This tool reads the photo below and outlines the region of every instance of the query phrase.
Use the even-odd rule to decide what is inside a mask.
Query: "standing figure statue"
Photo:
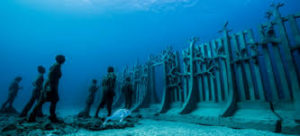
[[[0,111],[3,112],[16,112],[16,111],[13,107],[13,103],[17,95],[19,90],[23,88],[19,86],[20,81],[21,83],[22,77],[18,76],[19,77],[16,77],[9,87],[9,91],[8,98],[3,104]],[[6,105],[9,104],[9,106],[6,110]]]
[[[113,67],[110,67],[109,66],[107,75],[103,78],[102,83],[102,92],[103,90],[102,100],[97,109],[95,115],[95,119],[96,117],[97,119],[100,108],[103,108],[105,104],[107,106],[108,116],[112,115],[111,114],[113,101],[113,97],[115,96],[115,92],[114,92],[116,80],[116,75],[115,75]]]
[[[125,83],[122,88],[122,93],[124,94],[125,100],[125,107],[126,109],[130,109],[132,105],[132,101],[133,89],[131,82],[131,81],[130,77],[127,77]]]
[[[34,88],[32,94],[32,95],[29,101],[26,105],[22,111],[20,115],[20,117],[26,117],[27,115],[27,114],[32,107],[34,103],[34,102],[38,102],[39,99],[41,95],[41,92],[44,80],[44,74],[46,71],[44,67],[39,65],[37,69],[39,74],[37,78],[33,84]],[[42,109],[41,107],[37,112],[37,116],[41,117],[42,115],[43,117]]]
[[[86,102],[86,105],[83,111],[78,114],[78,117],[90,117],[89,115],[91,107],[91,106],[94,102],[95,95],[97,91],[99,88],[99,86],[97,86],[97,80],[95,79],[93,79],[91,87],[89,89],[89,95]]]
[[[53,122],[59,122],[56,115],[56,105],[59,100],[58,91],[59,79],[61,78],[62,74],[61,70],[61,66],[65,61],[65,56],[61,55],[57,55],[56,58],[56,63],[51,67],[49,72],[48,79],[45,84],[42,92],[41,97],[38,102],[35,106],[29,118],[29,122],[34,122],[38,113],[39,109],[41,109],[43,105],[45,102],[49,102],[51,103],[50,108],[50,115],[49,119]]]

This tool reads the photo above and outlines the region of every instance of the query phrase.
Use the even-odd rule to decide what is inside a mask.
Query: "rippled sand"
[[[225,127],[209,126],[205,126],[194,124],[178,122],[163,121],[147,120],[141,120],[134,128],[118,129],[101,131],[97,131],[93,132],[84,130],[80,130],[75,134],[70,134],[66,136],[283,136],[283,134],[278,134],[266,131],[263,131],[251,129],[233,129]]]

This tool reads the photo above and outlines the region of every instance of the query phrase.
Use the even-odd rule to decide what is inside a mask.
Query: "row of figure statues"
[[[61,122],[56,115],[56,105],[59,100],[58,89],[59,81],[62,75],[61,68],[65,61],[65,56],[61,55],[57,55],[55,59],[56,59],[56,63],[53,64],[49,71],[48,78],[44,84],[44,74],[47,70],[42,66],[38,66],[37,70],[39,74],[37,78],[33,84],[34,88],[30,99],[23,109],[19,116],[22,117],[27,117],[29,111],[32,109],[32,112],[29,114],[28,119],[29,122],[36,122],[36,117],[40,117],[44,116],[42,111],[42,107],[46,102],[50,102],[50,108],[49,110],[50,114],[49,119],[53,122]],[[95,116],[93,117],[97,118],[101,108],[107,107],[108,115],[109,117],[112,112],[112,106],[115,94],[116,79],[116,75],[113,67],[108,67],[107,74],[103,78],[101,83],[102,91],[102,99],[96,110]],[[0,112],[4,112],[8,109],[13,109],[13,103],[17,95],[19,90],[23,88],[19,86],[19,84],[23,77],[17,76],[9,87],[9,91],[8,98],[3,104],[0,110]],[[97,84],[97,80],[93,78],[92,83],[89,89],[89,93],[84,110],[77,115],[80,117],[90,117],[90,113],[91,107],[95,100],[95,95],[99,87]],[[130,110],[132,103],[132,99],[133,89],[130,77],[127,77],[125,82],[122,88],[122,92],[125,98],[125,108]]]

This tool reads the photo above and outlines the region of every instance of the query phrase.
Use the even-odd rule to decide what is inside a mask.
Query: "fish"
[[[121,122],[130,115],[131,115],[131,110],[125,109],[118,109],[118,110],[114,112],[111,116],[107,117],[104,122],[103,125],[106,125],[107,122],[112,120]]]

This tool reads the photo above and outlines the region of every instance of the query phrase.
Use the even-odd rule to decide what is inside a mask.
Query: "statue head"
[[[40,65],[41,66],[37,66],[39,67],[37,68],[39,73],[44,74],[46,71],[44,67]]]
[[[65,61],[65,56],[63,55],[57,55],[56,58],[56,62],[59,64],[63,64]]]
[[[17,76],[15,79],[15,81],[19,82],[23,79],[22,78],[21,76]]]
[[[93,84],[97,84],[97,80],[95,79],[93,79],[92,82]]]
[[[114,72],[114,68],[111,66],[109,66],[107,70],[109,72],[107,73],[111,73]]]

